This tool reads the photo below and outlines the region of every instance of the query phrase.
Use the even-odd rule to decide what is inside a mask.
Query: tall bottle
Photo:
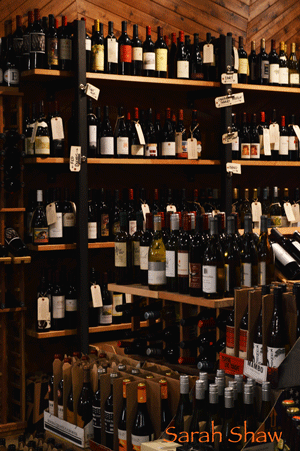
[[[271,41],[271,51],[269,55],[269,84],[274,86],[278,86],[279,84],[279,57],[276,51],[276,42],[273,38]]]
[[[257,250],[253,239],[252,226],[252,215],[246,215],[244,219],[244,231],[243,242],[244,246],[241,255],[241,284],[244,286],[252,287],[258,284],[258,259]]]
[[[132,43],[127,33],[127,21],[122,21],[122,33],[120,37],[118,42],[119,46],[119,69],[118,73],[124,75],[131,75],[132,57]]]
[[[265,49],[265,40],[263,37],[261,40],[261,50],[259,54],[258,55],[258,80],[259,84],[268,84],[269,82],[269,57]]]
[[[49,102],[48,111],[48,116],[47,121],[49,125],[50,141],[50,152],[51,156],[56,157],[64,157],[64,132],[63,121],[59,111],[58,101]]]
[[[178,250],[179,230],[179,214],[173,213],[170,218],[170,229],[171,233],[165,245],[166,249],[166,277],[167,291],[173,292],[177,291],[178,284],[177,275],[177,254]]]
[[[94,437],[94,441],[99,444],[101,443],[101,392],[100,388],[101,380],[101,375],[106,373],[106,369],[102,367],[98,367],[97,373],[98,377],[98,382],[97,389],[93,397],[92,406],[93,423]]]
[[[194,41],[193,52],[191,56],[190,69],[191,75],[191,79],[203,80],[204,78],[204,73],[203,60],[201,54],[199,39],[199,35],[198,33],[194,33]]]
[[[156,137],[155,129],[153,123],[152,110],[150,107],[148,110],[148,116],[146,126],[145,135],[144,133],[146,145],[145,148],[145,157],[152,158],[156,158],[158,155],[158,147]]]
[[[42,273],[40,284],[37,291],[37,315],[36,328],[37,332],[46,332],[51,330],[51,307],[50,300],[48,296],[48,286],[46,278],[45,269]]]
[[[279,64],[279,85],[282,86],[288,86],[289,82],[289,73],[287,56],[285,52],[285,45],[284,41],[281,41],[280,43]]]
[[[94,31],[92,35],[91,44],[91,72],[99,73],[103,73],[105,68],[104,61],[104,42],[103,29],[103,25],[97,18],[94,22]]]
[[[46,47],[45,36],[45,32],[41,24],[40,11],[39,9],[34,9],[34,20],[32,28],[30,31],[30,68],[33,69],[38,68],[43,69],[45,66],[45,53]]]
[[[244,401],[244,413],[243,418],[245,426],[247,430],[247,432],[255,432],[257,428],[256,419],[256,415],[254,409],[254,386],[247,383],[247,384],[244,385],[244,393],[243,397]]]
[[[89,188],[88,196],[89,200],[88,201],[88,241],[90,242],[94,242],[98,241],[97,219],[97,208],[95,196],[95,190],[90,190]]]
[[[176,131],[175,135],[179,135],[180,140],[179,138],[176,144],[176,154],[177,158],[185,158],[185,160],[188,156],[187,149],[187,135],[183,121],[183,109],[179,109],[178,119],[176,127]]]
[[[163,35],[163,28],[159,26],[157,28],[157,40],[154,47],[155,49],[155,76],[159,78],[166,78],[167,76],[167,70],[168,52],[168,48],[164,40]]]
[[[294,129],[295,121],[295,116],[293,113],[290,117],[290,119],[288,127],[288,135],[289,133],[288,142],[288,160],[293,161],[297,161],[299,158],[299,141]]]
[[[136,222],[137,228],[135,232],[133,233],[132,238],[132,245],[133,265],[133,283],[140,283],[140,242],[143,235],[143,214],[141,211],[137,211],[139,212],[136,212]]]
[[[206,398],[205,393],[205,381],[200,379],[195,381],[195,403],[189,430],[190,438],[192,432],[196,433],[191,441],[195,443],[198,442],[199,435],[197,433],[201,432],[205,429],[208,418],[208,410],[207,412],[208,407]]]
[[[239,46],[238,51],[239,59],[238,78],[238,82],[241,83],[247,83],[247,78],[249,70],[248,61],[248,57],[243,45],[243,37],[239,35]]]
[[[250,142],[250,131],[249,126],[247,120],[247,114],[248,113],[244,112],[242,118],[242,124],[239,135],[240,141],[241,159],[249,159],[251,158],[250,147],[251,147]]]
[[[271,160],[271,155],[272,157],[271,152],[269,152],[270,154],[267,154],[267,150],[265,150],[264,143],[264,130],[267,129],[268,129],[268,125],[266,123],[265,111],[261,111],[260,114],[260,122],[257,128],[259,136],[260,148],[260,159],[265,160]]]
[[[288,61],[289,81],[289,86],[294,87],[299,87],[300,80],[299,79],[299,66],[296,54],[296,45],[295,43],[291,43],[291,52]]]
[[[128,233],[127,213],[121,210],[120,215],[120,232],[116,235],[115,240],[115,271],[116,283],[122,285],[131,283],[132,269],[132,252],[130,240]]]
[[[72,42],[71,37],[69,33],[69,30],[66,16],[62,16],[62,24],[58,31],[58,36],[59,42],[58,40],[59,58],[59,69],[61,70],[70,71],[72,66]]]
[[[281,247],[287,252],[296,260],[299,265],[300,263],[300,251],[298,243],[287,238],[285,238],[277,228],[273,228],[271,231],[270,235],[270,239],[275,242],[280,244]]]
[[[257,244],[258,266],[258,281],[259,285],[265,285],[270,284],[273,279],[274,281],[274,262],[272,249],[269,242],[268,237],[268,218],[266,215],[262,215],[260,222],[260,235],[259,240]]]
[[[274,297],[274,307],[271,320],[269,331],[269,335],[267,339],[267,364],[269,368],[278,368],[284,359],[285,357],[285,327],[282,308],[282,287],[274,287],[273,293]]]
[[[59,64],[58,41],[58,36],[56,24],[56,21],[53,14],[49,14],[49,27],[47,33],[46,39],[47,59],[47,63],[46,67],[49,69],[57,69],[59,68]]]
[[[35,210],[33,214],[31,222],[32,236],[32,243],[38,245],[45,244],[49,244],[49,230],[47,222],[46,213],[45,208],[43,202],[43,190],[37,190],[37,201]]]
[[[236,449],[236,445],[233,444],[236,440],[233,430],[236,425],[234,415],[234,390],[230,387],[226,387],[224,391],[224,419],[222,428],[221,432],[222,436],[222,441],[220,444],[220,451],[224,451]]]
[[[76,215],[74,209],[74,204],[70,201],[69,192],[68,188],[65,188],[64,193],[64,200],[62,208],[63,210],[63,237],[64,243],[74,243],[76,239]]]
[[[256,120],[256,114],[254,113],[253,112],[252,117],[250,131],[250,158],[253,159],[260,159],[260,139],[257,127]]]
[[[106,447],[111,449],[112,451],[114,448],[114,426],[113,403],[113,383],[115,379],[119,377],[118,373],[114,372],[110,374],[110,392],[105,402],[104,409],[104,419],[105,429]]]
[[[197,150],[198,158],[201,158],[202,148],[202,140],[200,128],[197,118],[197,110],[193,110],[192,113],[192,121],[190,127],[190,138],[192,139],[196,139],[197,141]]]
[[[33,29],[34,15],[33,11],[28,11],[28,25],[24,32],[23,37],[23,41],[22,62],[22,70],[24,71],[29,70],[31,69],[30,48],[30,37],[32,29]]]
[[[219,402],[218,386],[215,384],[209,384],[209,400],[208,415],[208,419],[205,430],[209,435],[209,443],[214,443],[215,450],[219,448],[219,444],[220,438],[218,433],[214,438],[213,431],[221,431],[222,425],[222,419],[220,415]]]
[[[163,158],[175,158],[176,156],[176,152],[175,137],[171,122],[171,109],[167,107],[165,115],[165,121],[164,126],[162,130],[161,154],[162,159]]]
[[[153,42],[151,38],[151,27],[147,25],[146,30],[146,38],[143,44],[143,75],[149,77],[153,77],[155,74],[155,47]]]
[[[121,158],[128,157],[129,155],[129,138],[124,117],[123,107],[119,107],[118,112],[118,116],[114,135],[115,137],[115,141],[114,145],[116,150],[116,156]]]
[[[153,219],[154,227],[154,233],[153,238],[151,244],[149,248],[148,261],[148,285],[150,290],[158,291],[166,289],[166,249],[162,238],[161,225],[161,216],[155,214]]]
[[[159,382],[160,386],[161,402],[161,433],[163,433],[168,426],[172,419],[171,413],[169,408],[168,399],[168,387],[167,380],[165,379],[160,379]]]
[[[66,288],[65,296],[66,308],[65,313],[65,317],[66,329],[76,329],[77,327],[77,293],[75,281],[75,276],[71,273],[69,277],[69,282]]]
[[[253,340],[253,360],[254,362],[262,365],[263,363],[263,354],[262,333],[262,308],[261,308],[256,327]],[[263,285],[261,295],[262,293],[262,297],[268,294],[270,294],[270,285]]]
[[[50,156],[50,134],[48,125],[46,120],[44,108],[44,102],[42,99],[39,103],[39,116],[37,122],[38,122],[36,131],[36,135],[34,145],[34,151],[36,156]]]
[[[104,113],[103,120],[101,126],[100,149],[100,153],[101,157],[104,157],[109,158],[114,157],[115,152],[114,151],[114,140],[113,133],[111,125],[109,118],[109,107],[105,105],[104,109]]]
[[[189,260],[189,294],[196,297],[201,296],[202,292],[202,260],[206,245],[204,237],[202,233],[203,225],[203,217],[198,214],[196,217],[196,225],[195,234],[192,238],[190,243]]]
[[[179,37],[176,56],[176,78],[184,79],[188,79],[189,77],[189,61],[186,49],[184,43],[184,33],[183,31],[179,31]]]
[[[83,380],[83,385],[78,399],[77,412],[77,425],[82,428],[86,426],[92,421],[93,417],[93,409],[92,405],[93,401],[93,393],[90,382],[90,371],[89,367],[84,367],[83,370],[84,375]]]
[[[225,292],[226,296],[233,296],[235,288],[240,286],[240,276],[241,264],[240,253],[237,241],[235,235],[235,218],[232,216],[227,216],[227,236],[226,249],[224,254],[225,266]]]
[[[141,144],[141,142],[139,134],[137,132],[136,123],[139,123],[139,110],[136,106],[134,109],[134,119],[130,137],[130,156],[134,158],[143,158],[144,156],[145,148],[145,144],[143,140]],[[143,129],[141,134],[143,135]]]
[[[178,405],[174,421],[175,431],[176,435],[185,430],[184,429],[184,421],[185,417],[192,414],[192,405],[189,398],[189,375],[180,375],[180,396]]]
[[[140,277],[142,285],[148,285],[148,259],[149,249],[152,241],[153,235],[153,217],[152,213],[146,213],[146,223],[145,225],[146,229],[140,241]]]
[[[176,33],[172,33],[171,36],[171,46],[169,56],[168,73],[168,77],[171,78],[176,78],[176,55],[177,51],[176,38]]]
[[[178,243],[177,265],[178,285],[178,292],[182,294],[189,294],[189,258],[190,236],[190,232],[191,220],[190,216],[186,213],[183,218],[183,232],[179,238]]]
[[[119,451],[126,450],[127,448],[127,385],[132,381],[129,379],[123,379],[123,401],[121,413],[118,423],[118,433]]]
[[[248,59],[249,63],[249,77],[248,79],[249,83],[253,84],[257,84],[258,82],[258,57],[256,53],[256,45],[255,41],[251,41],[251,52]]]
[[[60,276],[58,271],[55,272],[55,279],[52,294],[52,330],[61,330],[65,329],[65,295],[64,290],[61,284]]]
[[[150,441],[154,440],[154,431],[152,423],[148,411],[147,406],[147,402],[146,383],[139,383],[137,391],[137,400],[138,404],[136,413],[132,428],[131,439],[132,446],[135,451],[141,451],[141,444]]]
[[[132,75],[140,76],[142,75],[143,65],[143,46],[141,40],[139,39],[138,32],[138,25],[134,23],[133,28],[132,49]]]
[[[49,243],[52,244],[62,244],[64,243],[63,232],[63,208],[61,200],[61,192],[60,188],[54,188],[52,192],[53,194],[52,203],[54,204],[56,213],[56,221],[53,223],[49,225]]]
[[[117,74],[118,72],[118,42],[114,34],[113,28],[115,24],[111,21],[109,21],[108,24],[108,33],[105,39],[105,72],[111,74]]]

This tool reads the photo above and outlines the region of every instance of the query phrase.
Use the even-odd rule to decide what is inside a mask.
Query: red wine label
[[[241,158],[244,159],[250,159],[250,143],[241,143]]]
[[[44,227],[46,228],[34,228],[33,231],[33,244],[45,244],[49,243],[49,240],[48,227]]]
[[[226,354],[230,355],[234,355],[234,327],[230,326],[226,326]]]
[[[201,264],[199,263],[190,263],[189,278],[189,287],[192,288],[201,289]]]
[[[239,340],[239,358],[246,359],[247,357],[247,346],[248,334],[248,330],[240,329]]]
[[[132,46],[128,45],[121,45],[120,48],[120,62],[126,62],[131,63],[132,61]]]
[[[118,435],[119,447],[119,451],[127,451],[127,432],[123,430],[118,429]]]

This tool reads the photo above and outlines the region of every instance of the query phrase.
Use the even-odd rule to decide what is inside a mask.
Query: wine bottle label
[[[290,73],[289,78],[290,85],[291,84],[298,85],[300,82],[299,77],[299,73]]]
[[[92,45],[91,40],[90,38],[86,38],[85,43],[86,52],[87,51],[91,51]]]
[[[129,154],[129,138],[127,137],[117,137],[117,155],[124,155],[128,156]]]
[[[50,238],[62,238],[63,236],[63,217],[62,212],[56,212],[57,218],[56,222],[52,224],[49,225],[49,234]]]
[[[184,140],[181,141],[181,146],[178,148],[177,146],[176,149],[177,157],[180,158],[188,158],[188,142]],[[180,136],[182,136],[181,133]]]
[[[239,338],[239,358],[244,359],[248,358],[247,357],[247,346],[248,334],[248,330],[240,329]]]
[[[267,366],[271,368],[278,368],[282,362],[285,358],[285,348],[275,348],[267,346]]]
[[[147,157],[154,158],[158,156],[157,151],[157,143],[148,143],[150,144],[146,144],[145,149],[145,156]]]
[[[131,147],[131,154],[134,158],[134,156],[138,157],[140,156],[144,156],[144,145],[139,144],[137,145],[132,144]]]
[[[114,237],[120,232],[120,223],[119,221],[115,221],[113,224],[112,229],[112,233]]]
[[[156,49],[155,50],[155,67],[156,71],[168,72],[167,71],[167,62],[168,50],[163,48],[158,48]]]
[[[122,312],[120,312],[116,311],[116,306],[122,305],[123,303],[123,296],[124,295],[120,294],[113,293],[112,313],[112,315],[115,317],[120,317],[122,316]]]
[[[64,411],[63,412],[63,407],[62,405],[58,405],[58,418],[62,420],[64,419],[63,415]]]
[[[190,263],[189,268],[189,286],[190,288],[201,289],[201,263]]]
[[[112,137],[101,137],[100,140],[100,145],[101,155],[114,155],[114,138]]]
[[[267,265],[265,261],[260,261],[258,264],[258,271],[259,281],[259,285],[266,285],[266,272],[267,268],[266,267]]]
[[[50,328],[51,324],[51,323],[50,302],[48,297],[38,297],[37,302],[37,314],[38,330],[42,330]]]
[[[89,125],[88,130],[88,142],[90,147],[96,148],[97,146],[97,126],[95,125]]]
[[[133,241],[133,262],[134,266],[140,266],[140,245],[139,241]]]
[[[107,62],[110,63],[118,63],[118,43],[116,39],[117,38],[108,38],[107,41]]]
[[[13,49],[16,57],[17,56],[22,56],[23,41],[23,37],[17,37],[13,38]]]
[[[58,65],[59,58],[58,57],[58,38],[47,38],[47,59],[48,65]]]
[[[43,227],[39,228],[34,228],[32,232],[33,242],[33,244],[45,244],[49,243],[49,231],[48,227],[43,228]]]
[[[250,263],[242,263],[241,267],[242,273],[242,285],[245,286],[251,287],[252,285],[252,264]]]
[[[229,264],[225,264],[224,266],[225,272],[225,291],[228,292],[229,292],[230,288],[230,268]]]
[[[97,239],[97,222],[88,222],[88,238],[89,240],[93,239]]]
[[[101,214],[101,237],[108,237],[109,235],[109,214],[105,213],[106,214]]]
[[[133,53],[132,60],[135,61],[143,61],[143,51],[142,47],[133,47]]]
[[[150,262],[149,260],[148,267],[148,284],[151,285],[165,285],[166,283],[166,266],[165,262]]]
[[[113,416],[113,412],[110,412],[105,410],[104,413],[104,414],[105,432],[109,434],[114,434],[114,427]]]
[[[70,213],[63,213],[63,227],[75,227],[75,215],[76,214],[68,212]]]
[[[97,44],[93,44],[91,48],[91,67],[92,71],[98,71],[103,72],[104,70],[104,45]]]
[[[124,62],[131,63],[132,61],[132,46],[130,45],[120,45],[120,62]]]
[[[148,270],[148,260],[149,246],[140,246],[140,269],[143,270]]]
[[[254,363],[260,364],[263,365],[263,345],[258,343],[253,342],[253,359]]]
[[[161,154],[162,156],[175,157],[176,155],[176,151],[175,142],[162,142],[161,145]]]
[[[9,85],[18,85],[19,83],[19,71],[16,69],[9,69],[4,72],[4,81]]]
[[[92,408],[93,426],[95,428],[101,428],[101,407],[95,406],[93,404]]]
[[[143,55],[143,69],[146,70],[155,70],[155,53],[153,52],[144,52]]]
[[[235,328],[232,326],[228,326],[227,324],[226,329],[226,354],[234,356],[234,338]]]
[[[279,65],[278,63],[276,64],[270,64],[269,67],[269,82],[273,84],[274,83],[278,84],[279,82]]]
[[[28,56],[30,51],[30,35],[28,34],[24,34],[23,37],[23,56]]]
[[[166,277],[168,277],[172,278],[176,277],[176,262],[175,260],[176,256],[176,252],[174,251],[166,250]]]
[[[115,242],[115,266],[118,267],[126,267],[127,265],[127,243],[125,242]]]
[[[277,260],[285,266],[289,264],[290,263],[295,261],[289,254],[289,253],[284,250],[278,243],[273,243],[272,245],[272,249]]]
[[[299,144],[299,142],[297,136],[289,136],[288,139],[288,149],[289,151],[293,151],[298,150]]]
[[[36,136],[35,141],[35,154],[41,155],[50,155],[50,140],[49,136]]]
[[[77,311],[77,299],[70,299],[66,298],[66,312],[73,312]]]
[[[25,154],[28,155],[34,155],[34,143],[31,143],[31,137],[26,137],[25,140]]]
[[[54,141],[58,140],[62,140],[64,139],[64,135],[63,122],[62,118],[58,116],[51,118],[50,124],[50,128],[52,136],[52,140]]]
[[[237,151],[238,153],[239,149],[239,137],[237,136],[232,142],[232,151]]]
[[[154,440],[154,434],[150,435],[143,436],[139,436],[132,434],[131,437],[131,441],[133,450],[136,451],[141,451],[141,447],[142,443],[147,442]],[[153,435],[153,439],[152,437]]]
[[[214,266],[203,265],[202,270],[202,282],[203,286],[202,288],[204,293],[216,293],[217,291],[217,268],[218,267]]]
[[[279,83],[282,85],[288,85],[289,81],[289,72],[288,67],[280,67],[279,70]]]
[[[54,401],[49,400],[49,413],[52,415],[54,415]]]
[[[59,42],[59,59],[62,60],[71,60],[72,58],[72,43],[71,39],[65,38],[67,39],[60,39]]]
[[[271,227],[282,227],[282,221],[283,217],[282,216],[278,216],[272,215],[270,216],[271,222]]]
[[[187,251],[178,250],[178,260],[177,258],[178,267],[177,271],[178,277],[187,277],[189,274],[189,252]]]
[[[118,429],[118,433],[119,447],[119,451],[127,451],[127,434],[126,430],[122,430]]]
[[[100,322],[99,320],[100,325],[105,325],[112,324],[112,312],[113,306],[111,305],[103,305],[100,310]]]
[[[239,64],[238,73],[241,74],[247,75],[248,73],[248,59],[246,58],[239,58]]]
[[[289,137],[287,136],[280,136],[279,143],[279,155],[288,155],[289,143]]]
[[[253,159],[260,159],[260,144],[258,143],[251,143],[250,150],[250,158]]]
[[[241,143],[241,158],[244,159],[249,159],[251,158],[250,153],[250,147],[251,149],[250,143]]]
[[[261,63],[261,78],[266,80],[269,79],[269,61],[265,60],[262,60]]]
[[[58,319],[66,318],[65,317],[65,296],[52,296],[52,314],[53,318]]]
[[[31,32],[29,37],[30,41],[30,53],[38,53],[45,54],[45,33],[41,32]]]
[[[177,78],[189,78],[189,61],[177,61]]]
[[[296,241],[292,241],[292,244],[296,247],[299,252],[300,250],[300,243]]]

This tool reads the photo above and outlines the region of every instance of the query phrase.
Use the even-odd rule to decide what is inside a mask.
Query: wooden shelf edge
[[[0,257],[0,263],[8,264],[11,263],[12,259],[11,257]]]
[[[277,227],[281,234],[282,233],[284,235],[292,235],[295,231],[299,231],[299,227]],[[258,228],[254,228],[253,231],[253,233],[257,233],[259,236],[260,232],[260,229]],[[244,233],[244,229],[239,229],[239,233],[242,235]],[[270,232],[272,229],[273,228],[268,228],[268,234],[270,234]]]
[[[40,157],[25,157],[24,160],[24,164],[65,164],[69,163],[69,158],[49,157],[44,157],[46,158]]]
[[[237,83],[239,84],[232,84],[232,89],[235,90],[247,91],[251,91],[255,90],[256,91],[274,92],[283,93],[300,93],[300,88],[293,87],[273,86],[264,85],[252,84],[242,84]]]
[[[76,243],[70,244],[53,244],[37,245],[29,244],[27,245],[29,250],[36,252],[47,251],[58,251],[71,250],[75,250],[76,248]],[[88,246],[89,249],[91,249],[114,248],[114,242],[97,242],[93,243],[89,243]]]
[[[8,308],[0,309],[0,314],[3,313],[20,312],[25,311],[28,309],[25,307],[17,307],[15,308]]]
[[[258,160],[234,160],[231,162],[240,164],[243,166],[260,166],[264,167],[271,166],[281,167],[285,166],[290,167],[300,167],[300,161],[276,161],[268,160],[270,161]]]
[[[51,70],[47,69],[30,69],[32,70],[23,71],[21,75],[21,81],[24,80],[31,78],[46,77],[52,78],[61,77],[66,78],[74,76],[74,72],[72,71]]]
[[[24,93],[20,91],[18,87],[1,87],[0,90],[0,95],[7,96],[5,95],[12,96],[24,96]]]
[[[31,256],[26,256],[18,257],[12,256],[12,263],[15,264],[19,264],[23,263],[27,264],[31,263]]]
[[[88,158],[87,160],[88,164],[101,164],[108,165],[112,164],[129,165],[182,165],[213,166],[217,166],[221,165],[220,160],[205,160],[197,159],[199,160],[177,159],[153,159],[143,158],[139,159],[129,158]]]
[[[4,208],[0,209],[0,213],[12,213],[25,212],[26,210],[26,208],[20,207],[18,208]]]
[[[13,422],[2,424],[0,424],[0,434],[8,433],[6,434],[8,435],[12,435],[16,432],[14,431],[20,431],[25,430],[25,429],[27,426],[27,422],[24,422],[20,421],[18,422]]]

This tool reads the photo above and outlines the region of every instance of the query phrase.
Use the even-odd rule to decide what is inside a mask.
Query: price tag
[[[203,63],[205,64],[214,63],[214,45],[212,44],[205,44],[203,47]]]
[[[81,168],[81,147],[79,146],[71,146],[70,151],[70,156],[69,167],[71,172],[79,172]]]
[[[237,73],[227,74],[228,73],[223,73],[221,76],[221,83],[224,84],[237,84],[238,82],[238,78]]]
[[[251,206],[252,214],[252,221],[255,222],[260,222],[260,218],[262,214],[262,207],[260,202],[252,202]]]
[[[148,204],[144,203],[141,206],[144,218],[144,221],[146,221],[146,214],[149,213],[150,213],[150,209]]]
[[[291,204],[289,203],[291,202],[286,202],[282,205],[284,206],[284,211],[285,211],[288,222],[292,222],[292,223],[296,222],[296,221]]]
[[[145,140],[142,128],[140,124],[141,123],[135,122],[135,127],[138,135],[139,141],[141,145],[145,145]]]
[[[62,140],[64,139],[64,135],[63,122],[61,117],[53,117],[55,118],[51,118],[51,122],[52,138],[54,140]]]
[[[175,132],[175,144],[176,152],[178,152],[177,148],[178,150],[179,148],[179,152],[181,152],[182,146],[182,133],[179,132]]]
[[[238,51],[236,47],[234,45],[233,49],[234,57],[234,68],[237,72],[239,68],[239,60]]]
[[[299,141],[300,141],[300,129],[298,125],[293,125],[293,128]]]
[[[263,129],[263,139],[264,155],[268,155],[269,156],[271,155],[270,138],[270,130],[268,129]]]
[[[36,136],[38,125],[38,121],[36,121],[33,126],[32,134],[30,139],[30,143],[34,143],[36,138]]]
[[[99,97],[100,91],[101,90],[94,86],[89,83],[87,83],[86,86],[86,95],[92,98],[97,101]]]
[[[234,142],[238,136],[238,132],[236,131],[237,132],[223,134],[222,137],[222,143],[225,144],[230,144]]]
[[[125,303],[132,303],[132,297],[134,297],[130,294],[125,294]]]
[[[197,140],[194,138],[189,138],[187,141],[187,147],[188,159],[198,159],[198,153],[197,144]]]
[[[91,287],[91,291],[93,307],[95,308],[102,307],[103,305],[101,291],[101,289],[99,285],[92,285]]]
[[[50,225],[56,223],[57,221],[56,207],[55,203],[51,203],[46,206],[46,210],[47,224]]]
[[[176,206],[174,205],[167,205],[166,210],[168,212],[176,213],[177,209],[176,211]]]
[[[295,221],[296,222],[300,222],[300,208],[298,203],[296,203],[292,205],[292,210],[294,215]]]
[[[217,97],[215,100],[215,104],[216,108],[220,108],[238,104],[240,104],[244,103],[244,93],[236,93],[231,96],[227,96]]]
[[[248,377],[253,378],[256,382],[261,383],[266,381],[267,379],[267,370],[268,370],[267,366],[258,364],[251,361],[245,360],[244,363],[244,367],[243,374]]]
[[[229,174],[229,172],[236,174],[241,174],[241,164],[235,163],[226,163],[226,170]]]
[[[273,144],[278,143],[279,145],[279,125],[276,123],[272,123],[274,124],[270,124],[269,130],[270,136],[270,143]]]
[[[39,297],[37,301],[38,308],[37,315],[37,320],[40,321],[51,321],[50,306],[49,298],[47,297]]]

